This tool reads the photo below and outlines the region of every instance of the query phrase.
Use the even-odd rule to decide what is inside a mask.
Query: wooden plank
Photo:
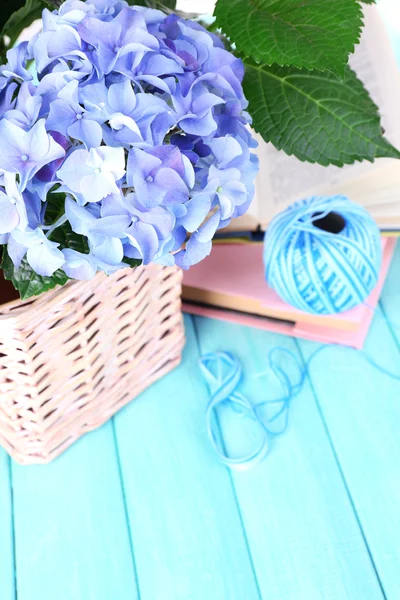
[[[329,348],[316,358],[310,369],[311,379],[334,447],[382,585],[388,599],[400,598],[400,549],[399,545],[400,533],[399,507],[400,503],[400,439],[399,434],[400,412],[400,383],[388,377],[369,364],[361,352],[336,348]],[[377,313],[365,346],[365,353],[385,368],[400,375],[400,354],[386,321]],[[400,322],[400,255],[397,249],[395,262],[390,272],[383,296],[383,303],[390,319]],[[308,358],[316,345],[301,341],[300,346],[304,357]]]
[[[49,465],[37,467],[13,466],[15,532],[18,581],[18,600],[135,600],[138,596],[132,556],[112,427],[110,423],[99,430],[84,437],[61,457]]]
[[[14,571],[13,540],[12,496],[10,477],[9,457],[6,455],[5,451],[0,448],[0,594],[1,600],[14,600],[16,596],[15,594]]]
[[[275,439],[269,455],[261,465],[249,471],[233,473],[234,483],[262,596],[271,600],[302,599],[369,600],[383,598],[379,584],[331,448],[311,390],[307,384],[301,395],[292,402],[289,430],[282,436]],[[280,390],[272,376],[261,379],[252,376],[266,370],[268,350],[278,345],[297,353],[293,339],[267,332],[203,319],[196,319],[202,353],[227,349],[239,358],[244,368],[244,381],[240,390],[255,401],[276,397]],[[239,440],[238,431],[221,421],[221,427],[226,445],[232,449]]]
[[[400,245],[398,242],[397,244],[392,262],[381,296],[381,304],[386,313],[389,320],[393,323],[392,328],[396,338],[400,338]]]
[[[204,600],[208,598],[217,600],[260,600],[229,474],[215,459],[207,440],[204,417],[207,393],[197,365],[198,351],[192,322],[189,316],[186,320],[187,344],[182,365],[153,386],[116,418],[116,429],[129,515],[133,537],[141,597],[146,600]]]

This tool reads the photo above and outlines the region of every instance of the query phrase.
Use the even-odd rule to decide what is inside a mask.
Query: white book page
[[[354,200],[367,206],[374,215],[375,206],[385,202],[392,205],[394,215],[398,215],[400,221],[400,162],[394,159],[379,159],[373,163],[365,162],[339,168],[334,166],[326,167],[302,162],[295,158],[275,149],[271,144],[267,144],[258,136],[260,143],[258,153],[260,160],[260,171],[256,185],[256,199],[250,210],[250,214],[257,216],[259,221],[265,225],[279,212],[295,201],[314,194],[345,193]],[[350,61],[351,66],[357,73],[380,109],[385,135],[394,145],[400,146],[400,74],[386,30],[378,11],[375,6],[364,6],[365,24],[361,41]],[[382,170],[391,175],[385,177],[375,175]],[[388,186],[392,187],[388,198]],[[360,185],[356,184],[360,177]]]
[[[176,8],[182,12],[203,14],[207,14],[212,15],[216,4],[216,0],[178,0]]]

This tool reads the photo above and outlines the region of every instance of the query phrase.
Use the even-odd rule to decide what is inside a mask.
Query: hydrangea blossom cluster
[[[225,49],[220,39],[195,22],[116,0],[68,0],[55,12],[43,12],[43,30],[29,43],[22,43],[8,52],[8,64],[0,68],[0,243],[7,244],[8,252],[17,269],[24,257],[37,274],[48,277],[61,268],[70,278],[89,279],[99,270],[110,273],[125,266],[128,259],[189,267],[208,255],[215,232],[246,211],[253,197],[257,160],[250,149],[256,145],[247,128],[249,121],[241,83],[245,72],[241,61]],[[87,251],[81,252],[53,241],[54,230],[67,224],[77,236],[84,236]],[[63,199],[55,221],[49,224],[46,213],[54,193]],[[28,66],[34,64],[34,75]]]

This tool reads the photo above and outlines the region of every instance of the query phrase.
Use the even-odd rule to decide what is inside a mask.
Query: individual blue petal
[[[45,276],[50,276],[64,264],[65,260],[63,254],[58,248],[59,244],[48,240],[41,229],[37,229],[24,232],[15,230],[11,236],[15,241],[23,247],[27,248],[26,256],[29,264],[38,275]]]
[[[119,192],[116,182],[120,180],[125,173],[125,157],[123,148],[114,148],[100,147],[89,151],[78,149],[70,154],[57,174],[62,183],[66,185],[71,191],[82,195],[86,202],[98,202],[110,194]]]
[[[227,168],[233,161],[243,154],[242,147],[239,141],[232,136],[223,136],[225,137],[215,138],[209,142],[209,146],[215,157],[218,168],[223,169]]]
[[[83,235],[87,236],[91,225],[95,223],[96,219],[87,209],[83,207],[78,205],[73,199],[67,196],[65,204],[65,213],[70,224],[74,232]]]
[[[187,209],[187,213],[182,217],[179,220],[180,225],[183,225],[188,232],[193,232],[197,230],[203,222],[211,210],[212,201],[214,194],[210,194],[209,192],[200,192],[185,204],[185,208]]]
[[[110,264],[99,259],[97,256],[93,255],[93,260],[98,270],[100,270],[106,274],[111,275],[122,269],[123,269],[127,268],[127,264],[122,261],[116,264]]]
[[[85,144],[88,149],[99,147],[102,143],[103,135],[102,128],[100,124],[87,118],[82,117],[82,118],[75,121],[68,129],[68,135],[72,138],[79,140]]]
[[[198,238],[198,233],[194,233],[190,238],[186,244],[186,249],[179,252],[175,255],[175,261],[178,266],[185,270],[189,269],[192,266],[200,262],[211,253],[212,245],[212,241],[201,242]]]
[[[126,79],[119,83],[114,84],[109,87],[107,97],[107,101],[110,114],[115,113],[120,113],[127,116],[132,116],[137,104],[137,97],[130,81]]]
[[[100,123],[103,123],[108,120],[110,113],[109,109],[107,105],[109,91],[105,84],[104,79],[99,82],[87,85],[80,89],[80,98],[86,110],[90,115],[90,119],[95,120]]]
[[[28,131],[35,123],[37,121],[42,103],[42,97],[34,95],[35,89],[31,83],[25,82],[21,86],[17,97],[15,109],[7,112],[4,117],[18,126]]]
[[[150,153],[134,147],[130,152],[128,160],[127,184],[134,187],[139,200],[144,206],[151,207],[156,206],[162,203],[168,204],[181,203],[188,200],[189,192],[182,178],[179,174],[173,167],[184,170],[183,162],[179,163],[175,159],[171,159],[171,154],[167,154],[163,156],[165,163],[160,157],[153,155],[161,152],[154,151]],[[179,149],[175,149],[179,154]]]
[[[123,259],[123,246],[121,240],[117,238],[107,237],[100,235],[91,235],[89,237],[89,243],[91,252],[95,258],[109,265],[113,265],[115,266],[121,263]]]
[[[62,268],[68,277],[72,279],[83,280],[90,280],[95,276],[97,269],[94,259],[88,254],[83,254],[69,248],[62,250],[63,256],[64,254],[65,263]]]
[[[103,217],[93,221],[90,223],[88,230],[89,235],[98,234],[109,237],[122,238],[126,237],[126,232],[131,224],[132,220],[128,214],[120,215]]]
[[[0,118],[4,116],[5,113],[13,109],[14,109],[16,103],[15,94],[18,88],[18,84],[12,81],[8,83],[6,79],[4,79],[4,88],[1,87],[1,78],[0,81]]]
[[[15,204],[11,203],[9,197],[0,190],[0,234],[4,234],[9,233],[15,229],[19,223],[20,218]]]
[[[29,228],[34,229],[38,228],[44,221],[44,215],[46,207],[37,193],[28,191],[26,190],[23,194],[23,199],[25,206]]]
[[[44,183],[53,182],[55,174],[58,169],[62,164],[64,160],[64,157],[62,157],[50,162],[43,167],[36,173],[35,178],[40,182]],[[54,131],[49,131],[49,135],[67,152],[71,147],[71,141],[64,136],[58,132]]]
[[[14,236],[17,232],[15,229],[10,235],[7,244],[7,251],[16,269],[20,267],[21,263],[27,252],[27,246],[17,240]]]
[[[159,245],[157,234],[154,228],[149,224],[138,221],[131,225],[127,232],[127,236],[132,246],[134,246],[139,252],[144,264],[149,264],[152,260],[157,252]]]
[[[46,164],[65,155],[64,149],[46,132],[44,119],[39,121],[27,132],[7,120],[4,119],[0,121],[0,168],[1,170],[19,174],[21,179],[21,190],[25,189],[28,180]]]
[[[18,188],[15,174],[5,173],[3,177],[3,183],[6,191],[0,190],[0,233],[4,234],[9,233],[17,227],[23,230],[28,226],[28,220],[27,211],[24,198]]]
[[[45,276],[49,276],[53,275],[55,271],[62,267],[65,261],[63,254],[59,249],[51,245],[48,241],[30,247],[27,252],[27,258],[28,262],[32,268],[38,275]]]
[[[210,242],[213,238],[216,232],[219,227],[221,220],[221,211],[217,211],[212,215],[211,215],[209,219],[201,226],[196,234],[196,240],[201,243],[205,243]]]
[[[175,265],[176,264],[174,255],[168,252],[167,252],[161,256],[157,257],[153,259],[152,263],[161,265],[162,266],[170,267]]]
[[[49,116],[47,120],[47,129],[58,132],[65,136],[67,135],[69,127],[77,121],[77,113],[68,103],[60,99],[58,99],[51,103]]]
[[[28,42],[22,42],[7,51],[7,64],[0,67],[0,76],[9,79],[15,78],[21,82],[24,81],[32,81],[32,76],[25,67],[28,59]]]

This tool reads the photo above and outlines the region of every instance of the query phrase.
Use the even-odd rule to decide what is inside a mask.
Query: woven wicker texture
[[[0,306],[0,442],[13,458],[23,464],[48,463],[85,433],[100,426],[153,382],[176,366],[180,361],[184,338],[180,296],[181,290],[181,273],[178,269],[150,265],[132,270],[126,269],[108,277],[102,274],[88,282],[75,282],[27,302],[16,301]]]

